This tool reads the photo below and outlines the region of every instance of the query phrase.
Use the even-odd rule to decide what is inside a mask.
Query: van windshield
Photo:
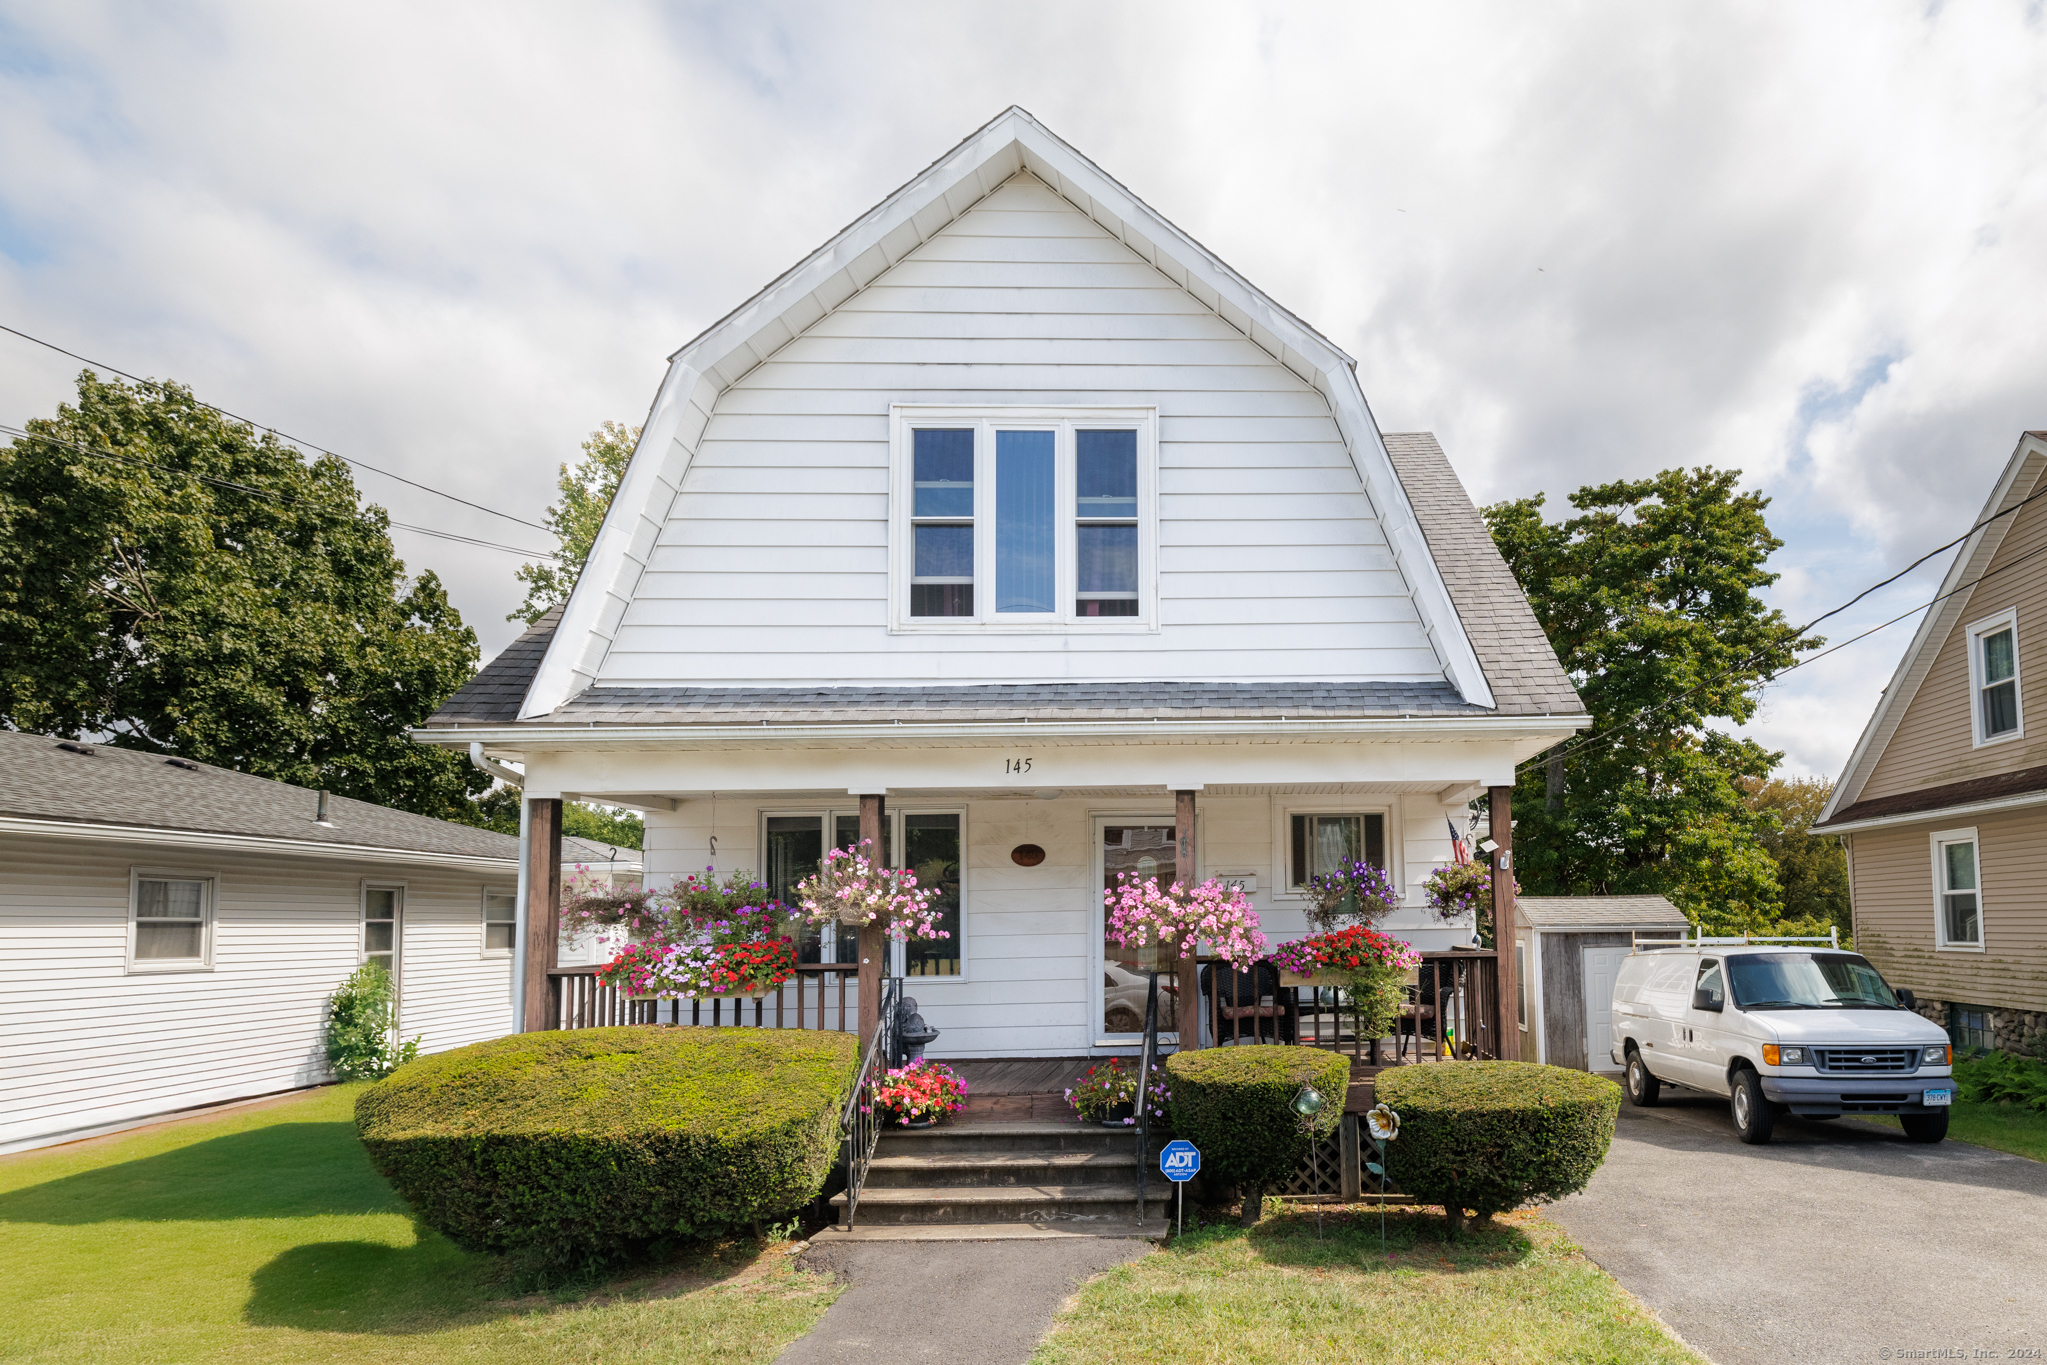
[[[1745,1010],[1772,1009],[1846,1009],[1903,1008],[1876,969],[1858,954],[1824,952],[1730,954],[1727,961],[1736,1007]]]

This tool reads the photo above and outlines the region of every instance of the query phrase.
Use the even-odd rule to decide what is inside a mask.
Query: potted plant
[[[1112,1058],[1089,1068],[1064,1095],[1079,1119],[1096,1121],[1108,1127],[1129,1126],[1136,1124],[1139,1077],[1135,1066],[1126,1067],[1121,1059]],[[1166,1119],[1171,1096],[1163,1066],[1153,1070],[1148,1087],[1147,1109],[1154,1121]]]
[[[1162,889],[1155,877],[1142,879],[1119,872],[1117,886],[1104,892],[1106,938],[1150,968],[1149,958],[1168,960],[1194,956],[1202,942],[1208,943],[1214,955],[1244,969],[1264,953],[1266,941],[1259,929],[1259,915],[1240,886],[1212,878],[1190,889],[1178,881]]]
[[[944,1063],[920,1059],[901,1068],[888,1070],[873,1091],[873,1103],[878,1110],[900,1125],[909,1128],[927,1128],[963,1108],[969,1087],[965,1079]]]
[[[1309,923],[1319,930],[1330,931],[1349,921],[1371,926],[1397,910],[1401,900],[1388,872],[1365,861],[1352,859],[1343,862],[1334,870],[1313,875],[1303,889],[1311,903],[1308,912]]]
[[[1406,972],[1420,965],[1423,957],[1408,944],[1359,924],[1349,928],[1283,944],[1270,955],[1284,986],[1336,987],[1342,991],[1342,1002],[1351,1016],[1356,1037],[1378,1039],[1394,1027],[1399,1018]]]
[[[794,973],[798,961],[787,907],[769,897],[763,884],[744,871],[718,879],[713,869],[679,878],[667,892],[597,890],[578,897],[564,909],[563,924],[570,932],[615,927],[623,930],[630,941],[596,973],[600,981],[638,999],[741,995],[756,999],[781,987]]]
[[[1471,915],[1483,946],[1490,947],[1492,936],[1493,881],[1489,864],[1475,860],[1444,865],[1431,873],[1424,883],[1425,899],[1429,909],[1442,921],[1449,923]],[[1509,881],[1514,894],[1519,895],[1519,888],[1509,874]]]
[[[813,923],[856,927],[880,926],[890,937],[900,941],[948,938],[950,933],[939,928],[939,888],[921,886],[913,869],[886,867],[872,855],[872,840],[862,839],[855,848],[828,850],[818,871],[797,885],[796,892],[801,910]]]

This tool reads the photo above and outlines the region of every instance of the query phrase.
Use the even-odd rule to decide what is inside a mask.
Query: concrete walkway
[[[1086,1279],[1151,1249],[1144,1241],[1076,1237],[1047,1241],[946,1242],[859,1242],[812,1246],[798,1260],[806,1270],[840,1274],[851,1283],[810,1333],[784,1350],[776,1365],[838,1365],[858,1359],[956,1362],[960,1365],[1023,1365],[1049,1326],[1058,1308]]]
[[[1907,1144],[1896,1130],[1847,1119],[1821,1123],[1780,1116],[1772,1144],[1749,1148],[1735,1138],[1726,1101],[1666,1093],[1664,1107],[1642,1111],[1623,1105],[1613,1151],[1587,1191],[1546,1210],[1591,1256],[1686,1340],[1721,1365],[1753,1361],[1846,1362],[1922,1359],[2040,1359],[2047,1342],[2047,1164],[1950,1141],[1931,1146]]]

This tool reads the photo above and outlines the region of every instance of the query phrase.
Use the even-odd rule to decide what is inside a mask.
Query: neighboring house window
[[[363,890],[363,921],[362,950],[363,962],[377,962],[394,976],[398,976],[402,960],[401,952],[403,888],[390,886],[365,886]]]
[[[1387,867],[1385,844],[1385,816],[1381,813],[1297,813],[1290,816],[1290,860],[1289,887],[1301,888],[1314,876],[1334,871],[1343,864],[1360,860],[1382,869]]]
[[[1156,627],[1155,417],[1151,409],[946,409],[897,406],[894,442],[894,516],[892,629],[1147,630]]]
[[[1520,1029],[1524,1031],[1528,1028],[1528,1009],[1527,955],[1525,940],[1517,939],[1514,946],[1514,952],[1517,992],[1517,1018]]]
[[[514,947],[516,928],[516,893],[510,890],[486,888],[483,894],[484,949],[488,952],[509,951]]]
[[[1974,721],[1975,743],[1981,744],[2023,734],[2015,611],[2009,611],[1969,627],[1971,680],[1974,699]]]
[[[1936,945],[1942,948],[1981,949],[1983,940],[1979,847],[1975,829],[1940,832],[1932,836],[1936,893]]]
[[[1948,1008],[1948,1029],[1952,1044],[1957,1051],[1988,1051],[1994,1047],[1994,1034],[1988,1008],[1950,1002]]]
[[[129,970],[137,971],[193,969],[210,967],[214,885],[213,878],[135,872],[132,876],[132,933]]]

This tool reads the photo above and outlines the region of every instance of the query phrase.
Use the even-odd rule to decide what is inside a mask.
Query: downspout
[[[519,849],[515,897],[515,939],[512,952],[510,1032],[517,1033],[523,1029],[530,855],[530,810],[523,793],[523,774],[496,760],[486,756],[482,742],[472,742],[469,749],[470,762],[479,770],[502,781],[519,792]]]

